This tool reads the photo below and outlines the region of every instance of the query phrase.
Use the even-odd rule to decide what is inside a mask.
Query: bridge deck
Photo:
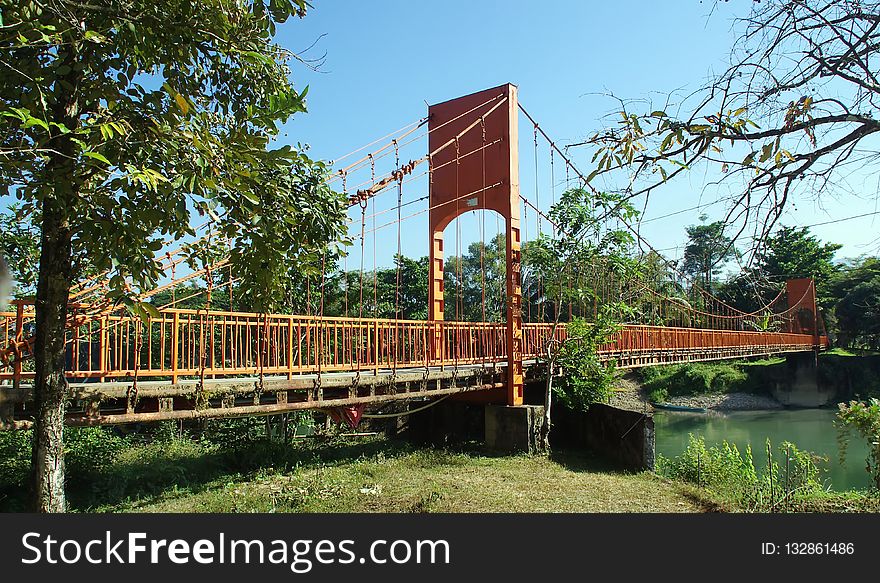
[[[389,368],[372,368],[366,371],[305,372],[297,374],[257,376],[247,375],[197,378],[179,371],[178,379],[138,380],[105,375],[109,380],[102,381],[97,378],[70,379],[70,406],[66,422],[71,425],[98,425],[167,420],[267,415],[294,411],[360,405],[371,405],[479,391],[500,390],[504,387],[505,360],[467,364]],[[637,347],[638,340],[646,340],[645,330],[623,330],[614,343],[602,348],[600,358],[606,361],[613,360],[620,369],[676,363],[717,360],[812,350],[816,348],[810,335],[779,335],[777,344],[758,344],[757,340],[767,338],[759,333],[714,331],[664,328],[651,331],[646,338],[657,340],[679,338],[684,334],[716,346]],[[0,385],[0,428],[27,428],[32,391],[27,379],[21,381],[18,388]],[[531,358],[523,362],[527,373],[534,377],[540,369],[539,360]],[[738,345],[722,345],[734,339],[744,342]]]

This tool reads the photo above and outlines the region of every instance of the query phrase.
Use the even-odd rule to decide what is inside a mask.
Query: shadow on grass
[[[305,470],[348,463],[381,455],[387,458],[405,455],[419,449],[403,441],[378,439],[355,443],[333,439],[321,440],[298,440],[288,444],[266,440],[248,440],[234,447],[224,449],[192,441],[172,441],[130,446],[114,460],[97,464],[85,470],[74,467],[68,468],[66,489],[70,511],[90,512],[97,508],[112,510],[113,506],[128,502],[148,503],[170,492],[198,493],[210,488],[221,480],[242,480],[264,471],[285,473],[296,469]],[[28,496],[26,475],[19,480],[4,484],[0,491],[0,511],[11,512],[28,510]]]
[[[571,448],[561,448],[552,450],[549,459],[573,472],[608,473],[631,474],[639,472],[627,469],[623,466],[587,450]]]
[[[307,471],[365,460],[378,461],[410,456],[404,463],[423,469],[465,465],[472,459],[507,456],[487,453],[481,443],[469,442],[439,448],[413,444],[405,440],[377,438],[354,442],[342,439],[296,440],[292,443],[246,438],[231,446],[221,447],[215,444],[186,440],[157,441],[142,445],[129,444],[113,458],[92,459],[90,464],[69,464],[67,493],[70,510],[82,512],[117,510],[120,505],[130,504],[145,505],[169,495],[184,493],[198,493],[218,487],[218,483],[246,481],[264,472],[285,474],[295,471]],[[556,449],[548,459],[574,472],[632,473],[590,453],[574,449]],[[0,511],[27,511],[28,497],[26,475],[0,485]]]

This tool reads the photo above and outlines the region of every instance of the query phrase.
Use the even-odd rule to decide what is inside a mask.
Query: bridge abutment
[[[588,411],[574,411],[560,407],[554,409],[553,429],[550,434],[551,445],[577,449],[585,449],[625,469],[638,471],[655,469],[655,444],[654,421],[650,413],[627,410],[599,403],[590,404]]]
[[[832,386],[824,387],[819,383],[817,356],[815,352],[799,352],[786,355],[789,378],[787,382],[776,384],[773,388],[773,396],[781,403],[787,406],[802,407],[817,407],[829,403],[835,396],[835,391]]]

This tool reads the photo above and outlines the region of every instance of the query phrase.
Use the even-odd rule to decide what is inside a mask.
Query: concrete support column
[[[485,409],[485,442],[488,450],[500,453],[526,453],[533,454],[543,452],[543,447],[540,438],[540,433],[544,412],[544,407],[535,405],[520,405],[516,406],[502,405],[487,405]]]

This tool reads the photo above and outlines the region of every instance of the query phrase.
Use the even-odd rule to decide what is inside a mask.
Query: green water
[[[837,442],[837,431],[833,424],[836,409],[799,409],[795,410],[777,410],[694,413],[659,410],[655,412],[655,452],[671,458],[682,453],[687,446],[689,433],[704,437],[707,446],[716,445],[725,440],[736,444],[741,450],[751,443],[756,467],[766,463],[765,442],[769,437],[774,447],[783,441],[790,441],[800,449],[810,451],[827,459],[819,462],[825,481],[833,490],[866,489],[870,486],[870,477],[864,468],[868,445],[854,434],[850,440],[845,463],[840,463]]]

